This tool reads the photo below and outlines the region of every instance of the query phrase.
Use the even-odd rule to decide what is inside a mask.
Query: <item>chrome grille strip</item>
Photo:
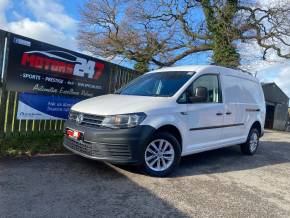
[[[77,116],[80,114],[84,115],[83,116],[83,121],[78,125],[87,125],[99,127],[101,124],[104,118],[104,116],[88,114],[83,113],[74,111],[70,111],[70,113],[68,119],[74,121],[76,121]]]

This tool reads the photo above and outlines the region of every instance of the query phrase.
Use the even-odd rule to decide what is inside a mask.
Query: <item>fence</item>
[[[63,131],[64,120],[21,120],[17,119],[18,102],[19,98],[20,92],[16,91],[6,90],[6,83],[7,69],[7,65],[8,59],[5,54],[9,53],[9,46],[7,46],[7,37],[10,33],[0,30],[0,67],[1,71],[0,94],[0,137],[12,136],[19,135],[26,135],[46,133],[59,133]],[[140,75],[138,73],[130,69],[122,67],[118,65],[106,62],[109,66],[108,75],[109,80],[108,83],[108,89],[106,89],[108,93],[112,93],[131,80]]]
[[[60,133],[63,129],[64,120],[18,120],[17,115],[19,92],[5,90],[2,86],[0,89],[0,137],[12,136],[17,135],[39,134],[44,133]],[[113,93],[113,92],[139,75],[135,72],[127,69],[116,65],[116,66],[111,67],[111,71],[109,73],[109,93]]]

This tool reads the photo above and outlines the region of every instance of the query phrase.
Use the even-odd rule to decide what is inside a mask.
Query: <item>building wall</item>
[[[287,130],[285,130],[290,132],[290,107],[288,107],[288,123]]]
[[[287,95],[274,83],[270,83],[266,84],[263,84],[263,89],[266,103],[270,104],[275,106],[274,118],[273,123],[273,129],[280,130],[285,130],[288,119],[288,109],[289,99]]]
[[[281,130],[285,130],[286,129],[286,125],[288,120],[288,104],[277,104],[275,108],[275,113],[274,118],[273,129]]]
[[[284,93],[283,92],[275,83],[266,83],[268,84],[263,84],[263,86],[262,87],[264,92],[265,98],[266,101],[276,103],[283,103],[287,105],[287,109],[288,111],[288,106],[289,100],[288,96]]]

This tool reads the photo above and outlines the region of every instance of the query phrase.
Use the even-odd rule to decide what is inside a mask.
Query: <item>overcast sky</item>
[[[78,50],[78,45],[76,39],[79,16],[79,9],[85,1],[81,0],[18,0],[0,0],[0,28],[9,31],[53,44],[70,49]],[[271,61],[263,61],[259,59],[261,50],[256,44],[244,45],[244,44],[239,47],[242,55],[243,63],[251,72],[256,72],[261,81],[266,82],[276,82],[287,95],[290,96],[290,61],[287,61],[277,58],[275,54],[270,54],[271,57]],[[194,56],[196,58],[188,58],[178,63],[179,64],[207,64],[209,60],[207,53]],[[276,0],[263,0],[263,5],[266,2],[272,4]]]

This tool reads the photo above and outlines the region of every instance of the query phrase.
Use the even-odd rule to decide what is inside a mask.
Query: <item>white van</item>
[[[164,68],[144,74],[123,87],[114,94],[110,94],[81,101],[72,107],[69,117],[65,124],[64,146],[73,152],[88,158],[116,163],[141,165],[150,176],[165,176],[172,172],[179,162],[182,156],[233,145],[240,144],[242,153],[248,155],[253,155],[256,151],[259,144],[259,138],[264,134],[265,104],[263,92],[259,81],[249,73],[217,66],[210,65],[208,66],[188,66]]]

